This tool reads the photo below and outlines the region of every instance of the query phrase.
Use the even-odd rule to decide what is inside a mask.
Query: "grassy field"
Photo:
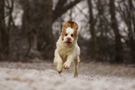
[[[0,90],[135,90],[135,68],[122,66],[123,65],[114,65],[99,63],[93,63],[95,62],[87,63],[80,63],[79,66],[79,76],[76,78],[73,77],[73,67],[67,70],[63,70],[62,76],[59,75],[56,71],[54,67],[53,63],[41,62],[43,63],[23,63],[19,62],[15,63],[4,62],[0,62]]]

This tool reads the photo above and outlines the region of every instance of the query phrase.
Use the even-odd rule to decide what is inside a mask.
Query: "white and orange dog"
[[[80,49],[77,43],[78,35],[78,24],[76,22],[69,20],[63,25],[63,27],[61,35],[58,40],[56,44],[56,47],[54,60],[54,64],[59,74],[60,73],[62,72],[62,68],[67,69],[68,69],[73,61],[74,64],[74,75],[75,77],[78,76],[78,64],[80,60],[79,56],[80,54]]]

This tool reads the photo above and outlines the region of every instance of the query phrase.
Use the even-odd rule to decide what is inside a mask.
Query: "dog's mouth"
[[[72,44],[72,42],[68,41],[64,42],[68,45]]]

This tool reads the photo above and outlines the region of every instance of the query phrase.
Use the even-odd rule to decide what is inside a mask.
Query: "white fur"
[[[74,32],[74,31],[71,27],[67,27],[66,32],[66,33],[73,34]]]
[[[60,36],[57,42],[56,47],[54,60],[54,64],[58,72],[61,73],[62,71],[62,67],[65,67],[63,68],[68,69],[73,61],[74,61],[74,76],[78,76],[78,69],[77,71],[78,67],[78,64],[80,60],[79,57],[80,53],[80,49],[77,43],[77,40],[75,40],[73,44],[69,46],[70,45],[66,45],[62,40],[62,37]],[[72,33],[70,29],[68,29],[67,32],[70,31],[68,32]]]
[[[67,38],[71,38],[71,42],[75,41],[73,40],[75,39],[71,37],[71,34],[75,33],[73,32],[75,31],[71,28],[69,26],[66,30],[66,32],[68,35],[64,37],[64,42],[66,42]]]

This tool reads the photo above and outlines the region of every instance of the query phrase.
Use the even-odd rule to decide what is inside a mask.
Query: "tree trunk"
[[[38,49],[39,51],[43,51],[43,55],[47,58],[49,57],[52,58],[53,56],[52,57],[53,51],[52,53],[53,49],[53,44],[54,40],[53,42],[54,38],[53,40],[52,29],[52,0],[47,0],[43,1],[43,3],[41,5],[41,9],[44,11],[41,11],[42,16],[43,14],[43,19],[40,26],[40,30],[39,28],[37,39],[38,41],[37,46],[38,44]]]
[[[54,43],[53,38],[54,38],[52,32],[52,26],[53,22],[57,20],[58,18],[59,17],[69,9],[71,8],[79,2],[82,0],[77,0],[73,1],[69,4],[65,5],[65,3],[68,1],[66,0],[58,0],[58,2],[55,8],[55,10],[52,10],[53,0],[19,0],[21,1],[20,3],[22,6],[24,11],[23,16],[23,20],[22,18],[23,22],[21,23],[23,23],[22,27],[23,33],[27,33],[26,34],[30,31],[32,33],[31,31],[32,29],[36,30],[37,34],[37,47],[38,51],[42,52],[42,55],[46,58],[50,57],[53,58],[54,46],[53,47]],[[29,33],[26,37],[30,37]],[[31,41],[33,40],[29,40],[27,41]]]
[[[111,21],[111,26],[114,32],[115,36],[115,42],[116,52],[116,56],[114,61],[120,63],[124,62],[123,61],[123,49],[121,40],[121,36],[119,32],[118,25],[116,18],[115,7],[114,0],[110,0],[110,7]]]
[[[43,1],[43,3],[41,5],[42,8],[40,8],[44,10],[42,11],[41,12],[42,16],[43,14],[43,19],[41,23],[39,32],[38,33],[38,49],[41,50],[46,46],[50,45],[53,39],[52,38],[52,0],[47,0]]]
[[[26,0],[21,0],[21,2],[20,2],[23,7],[24,12],[23,17],[23,22],[22,29],[26,36],[28,40],[29,46],[27,54],[29,53],[32,41],[33,40],[29,40],[34,36],[32,36],[33,30],[32,32],[33,28],[37,33],[36,32],[37,38],[37,47],[38,51],[42,52],[42,53],[45,58],[49,58],[51,57],[52,59],[53,43],[52,26],[52,0],[43,0],[37,1],[39,0],[35,0],[29,1],[31,0],[24,1]]]
[[[128,35],[130,42],[130,51],[132,58],[132,62],[135,63],[135,59],[134,61],[135,57],[135,45],[133,37],[134,35],[134,31],[132,27],[133,23],[132,25],[133,21],[132,23],[133,17],[133,11],[134,13],[133,9],[132,0],[130,0],[128,1],[129,7],[128,20],[127,24],[128,28],[128,33],[129,31]]]
[[[90,21],[89,19],[90,26],[90,30],[92,41],[91,45],[92,45],[91,49],[92,48],[91,52],[92,51],[93,56],[92,56],[95,60],[97,53],[97,41],[96,37],[95,28],[94,29],[95,25],[95,20],[93,14],[92,7],[93,9],[91,0],[87,0],[89,8],[89,15]]]
[[[6,30],[5,23],[5,19],[4,14],[5,16],[4,12],[5,13],[4,7],[5,3],[5,0],[0,0],[0,53],[0,57],[3,57],[1,55],[3,54],[4,55],[8,55],[9,53],[9,43],[8,32]]]

